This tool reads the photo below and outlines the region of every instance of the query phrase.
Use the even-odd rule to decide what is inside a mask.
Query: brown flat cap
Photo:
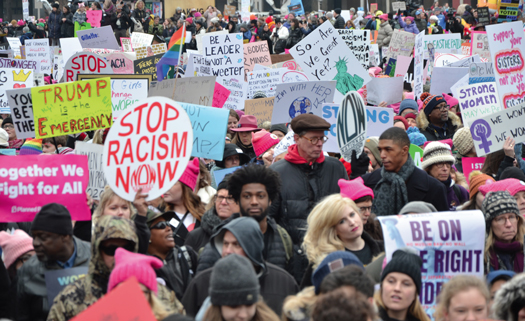
[[[291,127],[294,133],[298,133],[302,131],[315,130],[321,130],[326,131],[330,129],[331,125],[327,121],[320,117],[312,114],[302,114],[297,116],[293,119],[291,123]]]

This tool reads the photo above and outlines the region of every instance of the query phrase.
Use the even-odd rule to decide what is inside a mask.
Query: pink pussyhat
[[[131,277],[135,276],[140,283],[156,294],[158,293],[158,289],[155,269],[159,269],[163,266],[163,262],[156,257],[130,252],[122,248],[117,248],[114,258],[115,261],[114,268],[110,275],[108,285],[108,293],[119,284],[125,281]]]
[[[280,141],[276,135],[270,133],[263,129],[261,131],[253,133],[252,144],[257,158],[258,157],[263,154],[269,149],[273,146],[277,145]]]
[[[447,93],[442,93],[442,95],[445,100],[449,106],[450,108],[459,104],[459,100],[450,95],[446,94]]]
[[[0,231],[0,247],[2,248],[4,255],[4,262],[7,269],[19,258],[24,254],[30,251],[34,250],[33,245],[33,239],[26,233],[22,230],[16,229],[12,235],[4,231]]]
[[[525,182],[520,181],[519,179],[512,178],[508,178],[499,181],[488,183],[484,185],[479,187],[479,191],[485,196],[488,192],[503,191],[507,191],[513,196],[519,192],[525,191]]]
[[[372,189],[364,185],[364,180],[360,177],[353,180],[338,179],[338,184],[340,188],[340,194],[344,197],[350,198],[354,201],[365,196],[370,196],[374,199],[374,194]]]
[[[196,186],[199,174],[199,160],[198,158],[194,158],[193,160],[189,162],[185,170],[179,180],[180,182],[184,184],[190,188],[194,191]]]

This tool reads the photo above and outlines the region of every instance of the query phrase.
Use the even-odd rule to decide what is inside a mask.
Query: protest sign
[[[386,78],[373,78],[367,85],[367,103],[378,106],[381,102],[385,102],[389,105],[401,102],[403,93],[403,85],[404,77],[390,77]]]
[[[413,59],[412,57],[400,56],[399,55],[396,61],[395,76],[404,76],[406,75],[411,63]]]
[[[199,54],[194,53],[190,53],[190,55],[188,59],[188,63],[186,68],[184,77],[193,77],[208,76],[212,76],[211,64],[211,60],[207,59],[203,56]]]
[[[481,83],[479,84],[472,84],[458,89],[459,96],[456,97],[459,99],[459,105],[461,112],[463,123],[466,126],[478,118],[501,110],[499,98],[497,92],[495,83]]]
[[[163,54],[158,54],[160,55],[155,55],[153,56],[135,60],[133,62],[134,73],[136,74],[143,75],[153,75],[153,80],[157,80],[157,69],[156,65],[160,60],[162,58]]]
[[[492,62],[485,62],[483,63],[471,63],[469,66],[469,84],[481,83],[486,82],[495,82],[494,66]]]
[[[40,63],[39,61],[23,59],[22,59],[0,58],[0,68],[7,68],[12,69],[10,68],[21,69],[30,69],[37,73],[40,71]]]
[[[469,83],[469,76],[468,74],[466,75],[460,79],[450,87],[450,91],[454,97],[457,97],[459,94],[459,88],[467,86]]]
[[[16,149],[0,149],[0,153],[1,155],[10,156],[16,156]]]
[[[136,53],[136,59],[141,59],[147,57],[149,57],[160,54],[164,54],[167,50],[167,46],[166,43],[160,43],[158,44],[148,45],[137,48],[133,51]]]
[[[275,69],[280,68],[285,68],[289,70],[298,71],[302,71],[302,69],[298,63],[294,60],[293,59],[289,59],[287,60],[281,61],[274,63],[267,68],[271,68]],[[272,61],[273,62],[277,60],[273,57],[278,56],[292,56],[289,54],[282,54],[280,55],[271,55]]]
[[[461,34],[457,33],[448,33],[450,34],[445,34],[425,35],[424,40],[424,48],[428,48],[428,44],[432,42],[435,52],[444,53],[450,53],[461,54]],[[429,59],[428,51],[425,51],[425,59]]]
[[[518,12],[522,3],[518,0],[505,0],[503,1],[498,2],[499,15],[498,16],[498,23],[505,22],[510,22],[518,20]]]
[[[226,16],[231,16],[235,15],[236,7],[234,6],[225,4],[224,7],[223,14]]]
[[[116,52],[110,54],[105,57],[112,70],[116,74],[134,74],[134,67],[132,54]]]
[[[289,70],[287,69],[282,75],[282,83],[299,82],[305,81],[309,81],[307,75],[302,72],[293,70]]]
[[[127,37],[121,37],[120,39],[122,47],[122,50],[125,52],[133,52],[133,46],[132,48],[131,38]]]
[[[52,303],[57,295],[67,286],[82,278],[87,274],[88,270],[87,266],[72,267],[74,268],[52,270],[48,270],[45,274],[45,281],[47,293],[48,302]]]
[[[246,75],[253,70],[255,64],[259,64],[264,66],[268,66],[272,64],[271,60],[267,41],[259,41],[261,42],[256,42],[245,44],[243,44],[244,60],[244,70]]]
[[[216,77],[212,76],[208,77],[196,77],[182,78],[166,79],[161,82],[155,82],[151,84],[148,97],[158,96],[172,99],[180,103],[182,102],[199,105],[208,106],[212,106],[212,96],[213,98]]]
[[[13,50],[14,55],[15,56],[11,58],[20,59],[21,59],[21,53],[20,48],[22,44],[21,43],[19,38],[17,37],[6,37],[7,40],[11,49]]]
[[[375,13],[378,9],[378,4],[376,3],[371,3],[370,6],[370,12],[374,13],[375,15]]]
[[[469,56],[467,56],[459,54],[441,53],[435,53],[434,66],[435,67],[442,67],[453,63],[461,60]]]
[[[468,75],[469,71],[468,68],[462,67],[434,67],[432,74],[431,83],[430,94],[435,95],[442,95],[442,93],[452,93],[450,84],[453,84],[465,77],[468,83]]]
[[[86,12],[85,10],[87,22],[93,27],[100,28],[101,26],[102,15],[103,11],[101,10],[87,10]]]
[[[40,70],[36,71],[40,73],[51,74],[52,61],[51,57],[51,53],[49,45],[49,41],[46,37],[45,39],[27,39],[25,42],[26,59],[40,62]]]
[[[96,200],[100,200],[105,187],[108,184],[103,171],[103,145],[98,144],[88,143],[77,141],[75,145],[75,154],[80,155],[86,155],[88,159],[89,173],[89,181],[86,189],[86,193]]]
[[[294,132],[290,129],[288,129],[288,132],[282,140],[275,146],[274,151],[274,159],[279,155],[283,153],[288,151],[288,147],[296,143],[294,137]],[[324,151],[324,146],[323,149]]]
[[[410,32],[402,31],[396,28],[392,35],[386,56],[387,60],[391,58],[397,59],[398,56],[411,56],[414,48],[416,35]]]
[[[89,130],[102,129],[110,127],[112,123],[110,78],[102,78],[83,81],[77,81],[40,87],[33,87],[31,92],[35,122],[35,130],[36,138],[44,138],[79,133]]]
[[[271,121],[274,103],[274,97],[267,97],[269,98],[264,98],[249,100],[245,100],[245,106],[244,110],[246,115],[254,115],[257,119],[258,127],[261,128],[261,125],[266,121]]]
[[[387,63],[386,65],[384,74],[390,77],[395,77],[395,73],[396,59],[390,58]]]
[[[92,305],[82,312],[72,320],[77,321],[82,321],[103,320],[134,321],[138,320],[145,321],[157,321],[155,317],[148,301],[145,297],[135,276],[133,276],[121,284],[105,295]]]
[[[202,157],[207,159],[222,160],[223,158],[224,147],[229,114],[229,110],[220,108],[215,108],[185,103],[180,103],[181,106],[186,112],[189,117],[193,130],[193,148],[191,152],[191,156],[198,157]]]
[[[120,47],[117,42],[111,26],[110,25],[99,28],[85,30],[81,30],[77,31],[77,36],[81,44],[82,48],[94,48],[120,50]]]
[[[9,103],[9,107],[11,111],[11,115],[17,138],[22,139],[31,138],[35,137],[34,126],[34,121],[31,94],[31,88],[21,88],[19,89],[6,90],[7,99]]]
[[[58,82],[62,81],[63,74],[64,72],[64,68],[65,62],[63,58],[63,55],[58,53],[54,55],[53,68],[53,79],[57,79]]]
[[[242,34],[238,33],[232,34],[222,34],[212,33],[202,35],[203,52],[203,56],[211,62],[210,68],[213,75],[217,77],[217,82],[232,92],[224,105],[225,108],[232,109],[242,109],[244,106],[245,95],[243,43],[243,39]]]
[[[471,172],[476,170],[480,171],[483,167],[485,161],[485,157],[462,157],[461,163],[462,162],[463,173],[465,176],[467,183],[470,184],[469,179]]]
[[[380,55],[378,45],[374,43],[373,42],[370,46],[370,65],[375,67],[376,66],[380,65]]]
[[[398,10],[405,11],[406,9],[406,3],[403,1],[399,1],[397,2],[392,2],[393,12],[398,12]]]
[[[203,37],[205,34],[201,33],[197,33],[195,36],[196,41],[197,45],[197,50],[199,54],[204,55],[203,46],[204,46],[202,42]],[[214,33],[215,35],[222,34],[224,35],[229,33],[227,29],[222,29],[224,30],[216,31]]]
[[[0,202],[0,222],[31,222],[43,206],[50,203],[50,200],[57,200],[68,209],[71,214],[72,220],[91,220],[91,214],[86,202],[85,189],[88,183],[88,172],[87,157],[79,155],[69,155],[65,157],[61,155],[46,155],[45,157],[36,155],[26,155],[22,157],[3,158],[0,164],[0,195],[2,195],[2,202]]]
[[[298,115],[313,112],[315,115],[317,110],[320,111],[324,103],[332,103],[335,91],[336,83],[333,81],[314,81],[310,82],[290,83],[277,85],[274,107],[272,115],[272,123],[276,124],[289,122]]]
[[[420,97],[423,92],[423,86],[426,81],[424,75],[424,56],[425,48],[423,45],[425,32],[423,31],[417,35],[415,39],[414,60],[414,97]]]
[[[247,74],[247,79],[248,85],[247,90],[246,99],[252,99],[256,93],[263,93],[267,97],[274,96],[276,91],[276,86],[282,82],[282,76],[287,69],[283,68],[278,69],[270,69],[264,70],[252,71]]]
[[[363,149],[365,143],[367,127],[366,114],[366,109],[363,101],[360,95],[356,92],[348,92],[345,96],[341,104],[337,117],[337,130],[336,128],[338,146],[342,156],[346,161],[350,162],[351,160],[352,151],[356,150],[356,156],[359,157]]]
[[[509,109],[505,109],[479,118],[470,124],[470,129],[476,150],[477,156],[482,156],[502,149],[505,141],[508,136],[514,139],[517,144],[525,141],[525,127],[523,127],[525,120],[525,106],[523,105],[517,107]]]
[[[505,108],[509,108],[517,106],[525,102],[524,58],[525,54],[525,47],[523,25],[520,20],[519,22],[505,23],[494,25],[486,26],[490,51],[492,57],[495,69],[495,75],[498,92],[501,102]]]
[[[472,56],[467,56],[464,58],[455,62],[453,62],[449,64],[445,65],[448,67],[469,67],[471,63],[481,62],[480,56],[476,54]]]
[[[213,96],[212,106],[214,107],[221,108],[223,107],[228,98],[231,93],[228,89],[216,82],[215,85]]]
[[[409,150],[409,154],[410,154],[414,162],[415,166],[421,169],[421,165],[422,161],[421,161],[423,154],[423,149],[420,147],[416,145],[412,144],[410,144]]]
[[[478,23],[476,26],[490,25],[490,18],[489,7],[480,7],[479,5],[476,11],[477,11],[478,15],[477,20],[478,18]]]
[[[224,179],[226,175],[230,174],[243,167],[241,166],[237,166],[235,167],[234,167],[218,170],[213,171],[212,173],[214,176],[215,184],[218,186]]]
[[[337,84],[336,86],[339,99],[336,96],[335,101],[340,101],[345,94],[350,91],[355,91],[359,89],[371,80],[371,78],[368,73],[361,65],[352,52],[340,37],[337,31],[329,21],[326,21],[293,47],[290,52],[294,58],[301,66],[310,79],[315,80],[336,80]],[[276,107],[278,104],[278,93],[276,96]]]
[[[392,255],[396,250],[407,247],[417,251],[422,260],[421,277],[422,285],[419,295],[419,299],[423,308],[427,314],[432,315],[436,304],[436,299],[444,283],[455,276],[460,275],[472,275],[483,279],[484,267],[485,227],[485,220],[482,211],[477,210],[473,211],[462,211],[460,216],[455,212],[445,212],[422,214],[387,216],[377,217],[384,232],[386,259],[391,260]]]
[[[131,35],[131,42],[133,50],[135,50],[140,47],[145,46],[151,45],[152,41],[153,41],[154,35],[138,32],[133,32]]]
[[[189,117],[180,104],[170,99],[162,97],[151,97],[136,103],[134,108],[129,110],[118,118],[108,133],[104,147],[104,174],[113,191],[126,200],[132,201],[139,188],[149,195],[147,200],[155,199],[171,188],[181,176],[187,166],[192,149],[193,133]],[[227,124],[221,124],[225,129]]]
[[[63,59],[66,62],[75,54],[82,51],[82,47],[78,38],[76,37],[73,37],[69,38],[59,38],[60,42]],[[64,65],[61,66],[64,67]]]
[[[85,52],[78,52],[72,56],[67,62],[64,69],[64,81],[67,82],[75,81],[78,73],[87,74],[112,74],[113,71],[108,63],[105,59],[98,55],[93,53]]]
[[[5,68],[5,69],[0,70],[0,114],[7,114],[11,112],[8,103],[8,98],[6,94],[6,90],[11,89],[25,88],[29,88],[33,86],[33,70],[27,69],[9,69]]]
[[[369,65],[370,57],[370,30],[339,29],[337,30],[339,35],[355,56],[358,61],[362,64],[363,68],[368,69]]]

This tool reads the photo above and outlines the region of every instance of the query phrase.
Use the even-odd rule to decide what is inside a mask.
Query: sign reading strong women
[[[162,97],[152,97],[136,103],[133,108],[118,117],[108,134],[104,148],[104,172],[109,185],[118,195],[127,200],[132,201],[140,187],[143,193],[149,194],[147,200],[151,200],[160,196],[174,185],[183,173],[188,163],[191,154],[193,143],[193,132],[190,120],[184,109],[176,102],[170,99]]]

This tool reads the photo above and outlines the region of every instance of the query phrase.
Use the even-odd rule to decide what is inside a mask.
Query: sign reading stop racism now
[[[118,195],[127,200],[132,201],[139,188],[143,188],[142,193],[149,194],[147,200],[158,198],[176,183],[186,168],[191,154],[193,142],[193,132],[190,120],[184,109],[176,102],[170,99],[162,97],[151,97],[135,104],[135,106],[117,118],[108,134],[104,148],[104,172],[109,185]]]

